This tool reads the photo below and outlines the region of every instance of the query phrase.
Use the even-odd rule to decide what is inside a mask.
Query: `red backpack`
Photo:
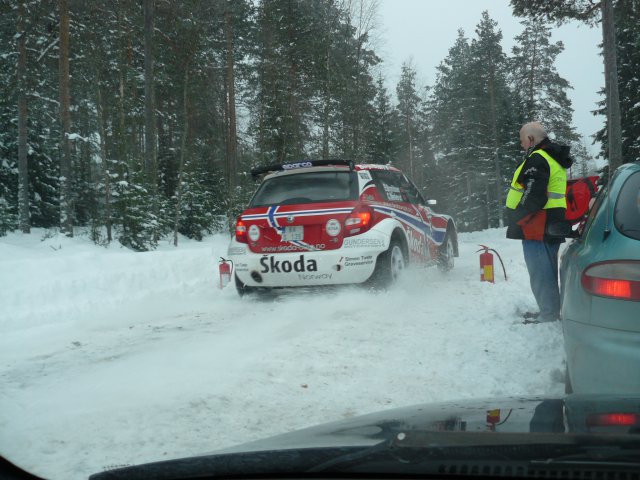
[[[598,176],[591,176],[582,178],[570,180],[567,181],[567,190],[566,194],[567,206],[565,218],[573,224],[579,223],[585,216],[588,212],[590,205],[591,199],[594,198],[598,190],[599,185],[597,184]]]

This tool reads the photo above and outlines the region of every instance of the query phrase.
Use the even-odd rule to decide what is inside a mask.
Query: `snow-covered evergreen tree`
[[[418,95],[416,84],[416,72],[415,67],[406,62],[402,64],[400,78],[396,88],[396,95],[398,100],[397,111],[398,152],[397,157],[397,161],[400,167],[406,171],[413,179],[416,175],[416,166],[417,161],[416,154],[416,136],[418,128],[418,115],[421,99]]]
[[[524,29],[515,39],[517,43],[513,48],[510,64],[510,78],[514,89],[519,93],[522,104],[520,108],[523,115],[529,121],[537,120],[544,124],[549,133],[553,135],[558,142],[568,144],[580,140],[572,124],[573,109],[567,91],[571,88],[568,81],[558,74],[555,64],[557,56],[565,49],[561,41],[551,43],[551,27],[540,21],[528,19],[521,22]]]

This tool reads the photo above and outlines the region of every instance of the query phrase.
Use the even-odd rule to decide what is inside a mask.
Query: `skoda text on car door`
[[[453,266],[453,257],[457,255],[457,236],[454,222],[451,217],[434,213],[412,183],[397,168],[380,165],[355,165],[346,161],[310,161],[260,168],[252,172],[255,176],[266,175],[247,208],[237,219],[235,233],[227,253],[234,263],[236,287],[241,294],[256,288],[288,287],[361,283],[369,281],[383,286],[390,285],[407,263],[439,264],[445,271]]]

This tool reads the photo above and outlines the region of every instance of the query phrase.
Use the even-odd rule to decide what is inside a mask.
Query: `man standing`
[[[565,222],[567,177],[566,169],[572,165],[572,159],[568,157],[570,147],[556,144],[548,138],[542,125],[538,122],[532,122],[524,125],[520,131],[521,146],[526,152],[524,160],[515,171],[506,202],[508,218],[507,238],[522,240],[525,262],[529,273],[531,288],[539,308],[539,314],[529,312],[525,314],[525,319],[538,318],[539,323],[559,320],[560,300],[558,281],[558,253],[560,245],[565,239],[549,235],[548,227],[556,222]]]

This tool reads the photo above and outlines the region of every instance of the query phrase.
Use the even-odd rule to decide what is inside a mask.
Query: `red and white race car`
[[[407,264],[416,262],[425,265],[437,264],[444,271],[450,270],[458,253],[457,231],[454,220],[449,216],[434,213],[430,208],[435,202],[426,202],[411,181],[397,168],[381,165],[356,165],[348,161],[319,160],[271,166],[252,170],[253,176],[265,175],[248,207],[237,219],[235,232],[228,249],[228,256],[233,262],[236,287],[241,295],[259,288],[300,287],[323,285],[356,284],[367,282],[379,287],[386,287],[395,281]]]

